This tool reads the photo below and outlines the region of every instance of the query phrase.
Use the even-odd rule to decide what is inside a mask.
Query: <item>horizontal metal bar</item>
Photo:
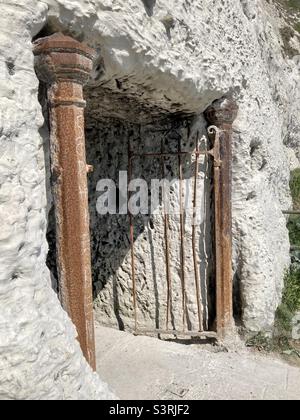
[[[292,211],[284,211],[281,213],[288,215],[300,215],[300,210],[298,211],[294,211],[290,210]]]
[[[182,332],[184,331],[169,330],[156,329],[152,330],[139,330],[134,332],[134,335],[145,335],[149,334],[154,335],[172,335],[178,337],[178,336],[189,337],[210,338],[217,338],[217,334],[216,332],[208,331],[204,332],[196,331],[188,331]]]
[[[183,152],[163,153],[153,153],[137,154],[133,154],[131,155],[131,159],[133,159],[139,157],[155,157],[159,158],[166,157],[170,157],[175,156],[173,157],[184,156],[194,156],[192,155],[198,156],[203,155],[203,156],[207,155],[211,155],[212,154],[208,151],[209,152],[198,152],[195,151],[191,152]]]

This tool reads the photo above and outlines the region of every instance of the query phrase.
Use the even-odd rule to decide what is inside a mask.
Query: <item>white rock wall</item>
[[[291,205],[288,189],[289,165],[284,140],[293,131],[293,145],[299,141],[299,68],[299,60],[285,58],[278,29],[279,21],[265,1],[211,0],[159,0],[155,1],[129,0],[72,0],[25,1],[1,0],[1,47],[0,100],[1,117],[0,134],[0,307],[0,398],[99,398],[111,395],[97,378],[93,376],[80,355],[73,328],[63,312],[50,288],[49,275],[45,267],[46,252],[45,177],[43,144],[38,130],[43,123],[37,97],[38,83],[34,74],[31,41],[48,19],[53,27],[69,32],[97,47],[103,58],[95,72],[94,90],[106,81],[106,87],[116,91],[116,79],[121,81],[121,94],[131,95],[140,104],[146,104],[157,115],[176,111],[200,114],[214,100],[230,92],[236,99],[241,109],[234,128],[234,161],[233,208],[236,281],[241,285],[244,324],[249,330],[271,329],[275,310],[280,300],[284,272],[290,262],[288,236],[281,210]]]
[[[61,307],[51,288],[49,274],[45,266],[47,250],[45,232],[47,224],[46,213],[45,169],[43,143],[38,129],[44,124],[38,99],[38,82],[34,73],[31,39],[41,28],[46,16],[46,5],[40,2],[1,1],[0,36],[0,224],[0,399],[51,399],[105,399],[113,396],[106,385],[92,372],[83,358],[76,337],[75,329]]]

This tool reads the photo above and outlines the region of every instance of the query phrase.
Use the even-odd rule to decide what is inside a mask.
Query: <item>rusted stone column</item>
[[[35,62],[37,74],[40,80],[47,84],[47,89],[50,123],[51,163],[52,183],[56,216],[57,256],[60,296],[62,305],[69,315],[77,329],[78,337],[82,350],[91,367],[96,370],[95,353],[94,328],[91,270],[89,220],[87,178],[87,169],[85,151],[84,116],[83,84],[88,80],[92,67],[92,62],[94,58],[94,51],[85,45],[59,33],[49,37],[43,38],[35,42],[34,47]]]
[[[232,125],[237,116],[238,108],[234,101],[224,98],[213,103],[207,110],[205,114],[207,121],[217,127],[221,131],[216,132],[215,145],[217,156],[215,156],[214,173],[215,216],[215,241],[216,271],[217,303],[217,332],[221,337],[231,330],[233,323],[233,301],[232,296],[233,292],[232,269]]]

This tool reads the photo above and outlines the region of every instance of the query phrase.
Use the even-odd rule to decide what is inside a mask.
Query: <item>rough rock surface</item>
[[[38,131],[43,122],[37,98],[38,84],[34,71],[30,40],[47,24],[41,34],[59,30],[69,33],[99,49],[99,59],[95,66],[94,80],[87,92],[91,100],[94,92],[99,109],[88,105],[88,114],[95,118],[112,116],[145,123],[149,115],[156,118],[172,113],[201,114],[213,100],[229,93],[237,100],[240,110],[234,129],[234,171],[233,200],[235,281],[241,297],[243,323],[250,330],[271,329],[275,310],[280,300],[284,273],[289,263],[289,241],[282,210],[291,205],[288,187],[290,154],[285,147],[299,148],[299,58],[286,56],[279,30],[280,21],[269,4],[262,0],[243,1],[143,0],[59,0],[31,1],[1,0],[1,7],[0,146],[0,302],[1,306],[0,333],[0,398],[99,398],[111,395],[101,383],[88,369],[80,354],[73,328],[51,291],[49,276],[45,264],[47,250],[45,238],[46,218],[45,170],[43,144]],[[100,102],[104,88],[107,93],[107,101]],[[299,47],[295,38],[293,48]]]
[[[1,1],[0,75],[0,218],[1,222],[0,247],[0,399],[47,399],[100,399],[113,398],[113,394],[97,375],[93,373],[83,358],[76,337],[75,328],[63,311],[51,286],[49,273],[45,265],[47,250],[45,234],[47,224],[46,215],[46,198],[43,142],[38,129],[44,124],[38,99],[38,82],[34,72],[31,39],[42,27],[45,20],[47,8],[42,2],[26,2]]]

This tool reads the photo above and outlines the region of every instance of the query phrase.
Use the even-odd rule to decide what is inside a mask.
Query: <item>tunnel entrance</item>
[[[211,337],[222,336],[233,327],[232,307],[232,265],[231,164],[231,128],[237,113],[237,108],[234,102],[225,98],[216,102],[202,115],[172,112],[172,105],[168,111],[153,102],[144,100],[138,86],[134,86],[129,78],[109,82],[110,88],[104,86],[86,87],[86,145],[88,162],[94,167],[94,172],[89,177],[89,199],[91,227],[93,287],[96,320],[102,325],[130,331],[139,334]],[[115,184],[115,214],[99,214],[96,203],[106,191],[102,188],[97,188],[99,180],[108,179]],[[132,198],[148,204],[146,211],[132,215],[127,205]],[[129,191],[127,185],[137,180],[146,186],[148,196],[142,196],[138,186]],[[159,183],[159,201],[153,209],[153,181]],[[171,211],[166,213],[162,201],[167,197]],[[164,191],[161,181],[166,181],[170,189]]]
[[[215,317],[215,301],[213,235],[213,209],[212,160],[205,154],[210,148],[204,120],[197,124],[193,117],[167,118],[144,124],[118,119],[105,118],[98,120],[92,119],[86,113],[86,141],[88,162],[94,167],[94,171],[89,177],[89,191],[92,255],[92,265],[96,319],[103,325],[131,331],[139,334],[146,333],[154,334],[175,331],[190,335],[212,330]],[[106,192],[97,190],[98,180],[110,179],[116,184],[116,214],[98,214],[97,201]],[[131,180],[140,180],[147,188],[146,211],[134,215],[123,208],[125,195],[129,201],[140,191],[126,193]],[[163,205],[164,193],[169,202],[168,213]],[[160,197],[153,209],[154,195]]]
[[[96,51],[61,33],[35,41],[36,73],[45,86],[50,132],[51,177],[55,209],[56,272],[58,280],[58,291],[62,304],[75,324],[82,349],[91,366],[95,369],[95,356],[92,299],[92,282],[93,287],[97,319],[103,324],[142,333],[223,336],[232,325],[232,292],[231,137],[232,124],[238,113],[234,102],[226,98],[217,101],[205,111],[205,118],[171,111],[181,107],[178,103],[163,107],[153,100],[145,100],[140,92],[142,87],[133,88],[130,79],[115,80],[114,89],[99,85],[90,85],[83,93],[83,87],[91,73]],[[114,196],[107,199],[114,211],[103,211],[103,201],[101,197],[103,182],[112,189]],[[87,184],[87,175],[93,166],[95,170]],[[207,138],[206,122],[214,125],[207,128],[211,138]],[[47,264],[51,267],[51,248]],[[92,265],[90,258],[90,242],[92,246]],[[83,110],[86,106],[83,96],[87,99],[85,118]],[[157,200],[152,199],[156,192]]]

